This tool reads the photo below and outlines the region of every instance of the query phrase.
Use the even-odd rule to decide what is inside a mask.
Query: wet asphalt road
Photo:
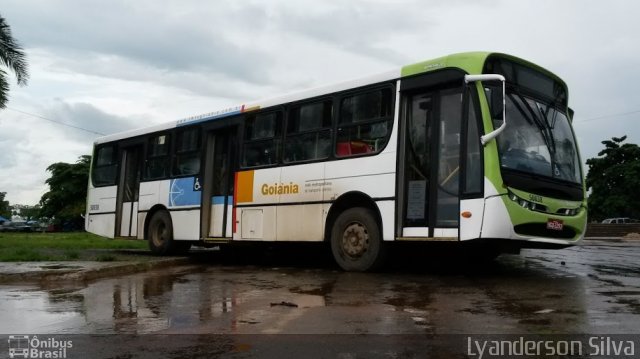
[[[278,252],[247,259],[241,254],[229,259],[217,251],[197,254],[198,263],[83,283],[53,283],[46,285],[0,285],[0,332],[6,336],[14,334],[67,335],[77,341],[74,355],[97,357],[209,357],[219,354],[236,357],[283,357],[300,357],[443,357],[448,352],[432,351],[424,338],[460,341],[457,335],[482,334],[640,334],[640,241],[611,242],[586,240],[582,246],[560,250],[525,250],[519,255],[504,255],[487,264],[411,253],[411,259],[396,253],[385,271],[378,273],[344,273],[314,248],[295,253],[296,257]],[[454,356],[460,356],[461,344]]]

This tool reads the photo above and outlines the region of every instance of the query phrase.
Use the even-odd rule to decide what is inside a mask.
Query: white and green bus
[[[328,242],[337,263],[345,270],[364,271],[379,267],[390,241],[477,243],[499,251],[523,248],[559,248],[577,244],[584,236],[587,214],[582,166],[572,126],[566,83],[550,72],[524,60],[504,54],[479,52],[458,54],[410,65],[379,75],[243,105],[148,128],[102,137],[95,142],[90,178],[86,219],[87,231],[107,237],[127,237],[147,240],[153,253],[166,254],[184,251],[194,244],[207,245],[245,242]]]

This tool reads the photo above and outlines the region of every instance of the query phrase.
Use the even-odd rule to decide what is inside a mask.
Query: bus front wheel
[[[149,224],[146,238],[148,242],[150,250],[156,255],[181,254],[187,252],[190,247],[190,243],[186,242],[178,242],[173,239],[173,227],[170,215],[165,211],[158,211],[152,215]]]
[[[383,263],[385,256],[385,252],[379,226],[375,219],[373,211],[366,208],[357,207],[345,210],[336,219],[332,228],[331,243],[331,247],[333,256],[338,265],[346,271],[352,271],[361,272],[373,270],[379,268]]]

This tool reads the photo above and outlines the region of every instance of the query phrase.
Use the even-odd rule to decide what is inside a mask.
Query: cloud
[[[417,21],[415,17],[407,17],[404,9],[389,3],[376,6],[370,6],[360,1],[339,4],[333,3],[326,7],[315,11],[310,11],[306,9],[284,8],[279,15],[282,19],[280,26],[284,32],[293,32],[301,36],[328,44],[339,49],[361,55],[375,57],[391,63],[400,63],[407,62],[408,56],[397,51],[387,45],[389,39],[419,25],[428,32],[429,22],[428,18]]]
[[[581,120],[640,109],[640,94],[633,88],[640,78],[637,68],[640,49],[636,45],[640,24],[634,17],[640,10],[640,3],[616,0],[604,3],[593,0],[538,0],[477,2],[470,0],[441,1],[399,0],[312,1],[256,0],[203,2],[199,1],[99,0],[2,1],[2,14],[27,52],[31,75],[28,87],[11,87],[9,107],[106,134],[170,121],[259,99],[394,69],[406,64],[458,52],[481,50],[505,52],[528,59],[560,75],[569,85],[571,106],[576,110],[575,127],[584,159],[597,155],[603,139],[628,134],[630,143],[640,141],[639,115],[585,122]],[[90,151],[95,135],[6,110],[0,113],[0,190],[7,191],[11,202],[36,203],[43,188],[46,166],[57,161],[71,162]]]
[[[33,204],[38,202],[40,197],[48,189],[44,182],[49,175],[45,169],[54,162],[75,162],[80,155],[91,154],[92,144],[98,135],[11,110],[5,110],[0,113],[0,190],[8,192],[7,199],[12,203]],[[88,103],[70,103],[58,99],[39,109],[40,116],[72,126],[108,134],[133,128],[131,120],[104,112]]]
[[[61,99],[56,99],[49,109],[43,111],[46,117],[60,119],[64,123],[70,126],[75,130],[75,128],[84,129],[91,131],[90,133],[105,135],[125,131],[135,127],[131,119],[113,115],[102,111],[88,103],[68,103]],[[86,134],[82,133],[81,139],[86,138]],[[76,130],[76,132],[87,132],[88,131],[80,131]]]
[[[137,2],[119,1],[110,2],[90,1],[76,3],[73,10],[74,16],[69,17],[69,1],[52,1],[27,7],[10,6],[9,11],[20,26],[16,27],[16,37],[20,38],[25,47],[36,47],[74,55],[82,52],[83,57],[114,56],[136,62],[159,71],[198,72],[202,71],[225,74],[251,82],[262,83],[268,81],[256,65],[258,61],[263,66],[269,66],[270,57],[252,47],[250,42],[238,43],[228,36],[229,26],[236,27],[232,22],[240,15],[242,10],[227,6],[189,7],[179,3],[168,3],[163,7],[152,1],[141,1]],[[253,31],[261,23],[256,20],[251,23]],[[260,11],[254,7],[253,12]],[[258,15],[256,19],[264,18]]]
[[[0,118],[0,129],[4,128],[5,129],[4,133],[0,136],[0,168],[2,172],[8,171],[8,169],[16,165],[16,159],[14,155],[14,151],[16,147],[23,146],[26,140],[22,134],[12,131],[7,131],[6,129],[10,128],[8,124],[9,121],[6,119]]]

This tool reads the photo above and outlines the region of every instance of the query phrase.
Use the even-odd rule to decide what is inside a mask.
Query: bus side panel
[[[151,208],[158,204],[168,208],[169,188],[169,180],[159,180],[161,181],[141,182],[139,188],[138,217],[138,223],[137,239],[144,239],[144,227],[148,212]]]
[[[498,196],[486,198],[484,217],[482,229],[482,238],[503,238],[508,239],[514,237],[513,226],[505,205],[504,204],[502,197]]]
[[[160,187],[163,185],[168,187],[168,181],[155,181],[151,182],[144,182],[140,183],[139,192],[139,211],[148,211],[157,204],[168,205],[166,200],[161,201],[160,192]]]
[[[382,230],[383,240],[387,241],[391,241],[395,240],[394,231],[395,208],[396,204],[394,200],[385,200],[376,202],[379,209],[382,221]]]
[[[484,181],[485,197],[484,211],[481,238],[512,238],[513,232],[513,226],[507,210],[502,198],[494,185],[485,177]]]
[[[115,214],[89,214],[86,227],[87,232],[88,232],[101,236],[109,238],[114,238],[115,218]]]
[[[484,214],[485,198],[478,198],[476,199],[468,199],[460,201],[460,211],[461,215],[460,220],[460,239],[461,241],[481,238],[480,237],[482,227]],[[463,215],[466,212],[468,213],[468,218]]]
[[[307,205],[283,206],[279,206],[277,210],[277,216],[279,220],[277,224],[277,241],[323,241],[323,223],[326,217],[323,212],[323,204],[309,204]]]
[[[280,181],[281,168],[270,168],[266,169],[260,169],[243,171],[236,174],[236,191],[235,189],[236,203],[240,208],[236,208],[236,221],[238,225],[233,240],[239,240],[264,241],[275,241],[277,237],[277,205],[280,199],[280,195],[277,191],[284,192],[284,186]],[[293,186],[287,183],[290,193]]]
[[[236,212],[238,225],[237,230],[233,238],[235,240],[263,241],[276,241],[276,213],[277,215],[276,206],[266,206],[264,207],[236,208]]]
[[[137,220],[137,234],[136,238],[139,239],[145,239],[145,235],[144,231],[145,227],[145,223],[147,212],[140,212],[139,210]]]
[[[196,240],[200,239],[200,209],[194,209],[192,210],[188,210],[170,211],[173,225],[174,235],[174,240]]]
[[[325,162],[313,163],[282,167],[280,181],[284,185],[295,185],[299,187],[286,189],[279,197],[280,204],[277,208],[277,241],[323,241],[323,227],[324,219],[322,202],[323,198],[323,193],[330,186],[330,182],[325,181]]]
[[[88,192],[87,207],[87,216],[85,228],[88,232],[113,239],[115,232],[116,200],[117,194],[117,186],[110,186],[108,187],[97,187],[99,188],[90,187]]]
[[[323,192],[325,201],[335,200],[343,194],[352,191],[358,191],[363,193],[375,200],[383,198],[390,199],[395,197],[396,167],[396,157],[395,152],[389,151],[385,151],[378,155],[338,161],[327,162],[325,172],[326,182],[330,182],[330,186],[327,186],[327,190]]]

